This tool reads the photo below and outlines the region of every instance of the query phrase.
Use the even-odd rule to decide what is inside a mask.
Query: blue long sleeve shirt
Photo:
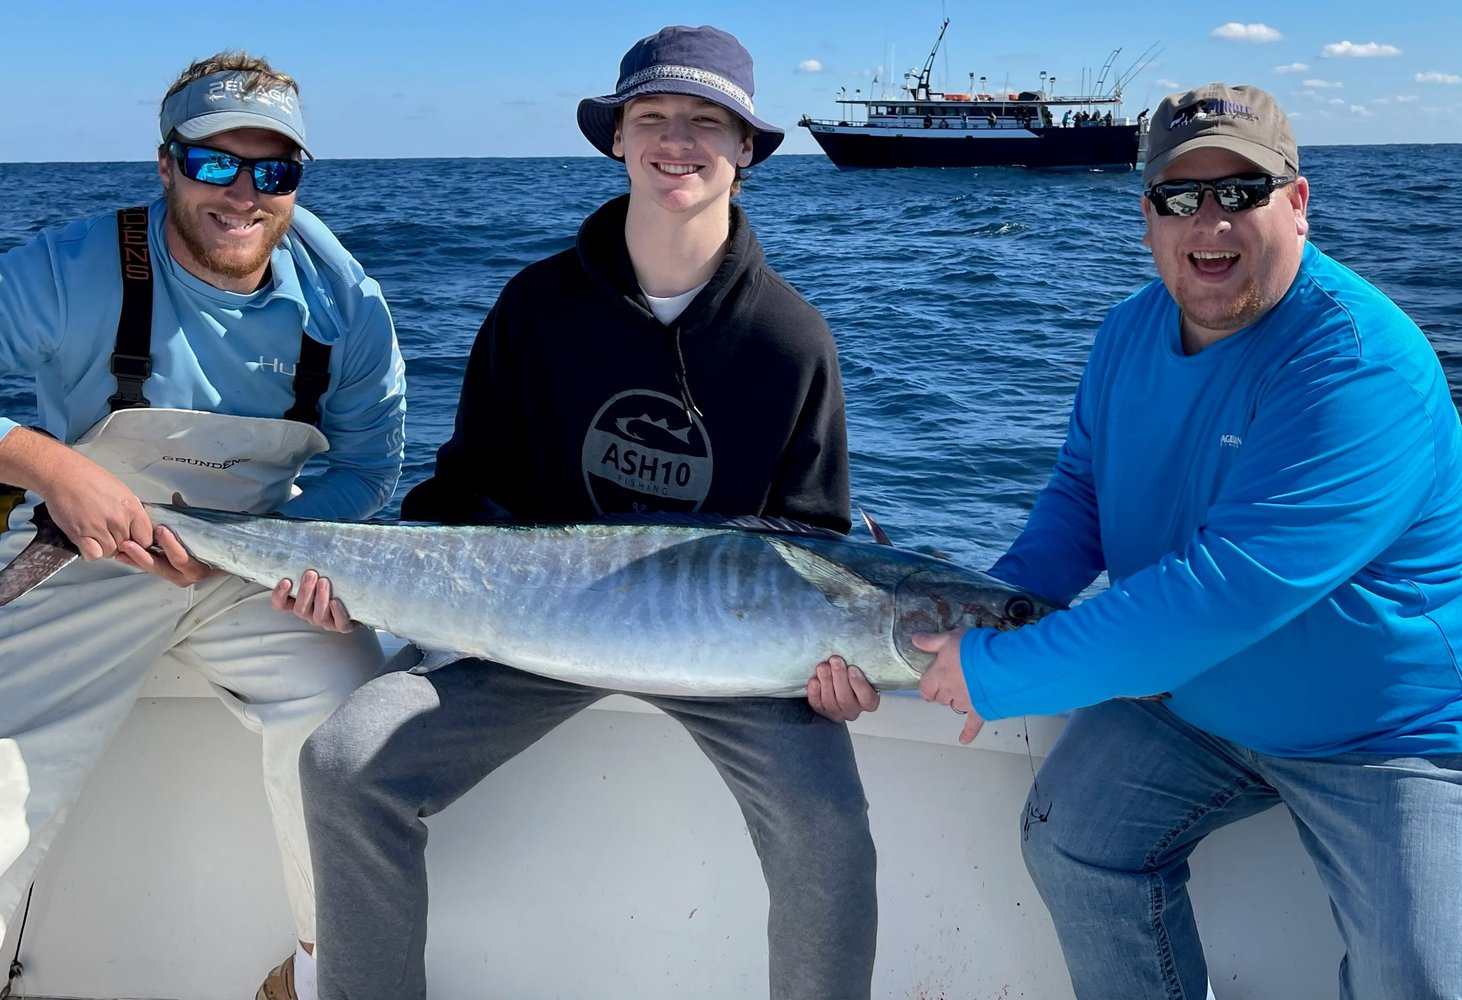
[[[1180,718],[1216,735],[1277,756],[1321,756],[1351,751],[1424,754],[1462,751],[1462,678],[1455,650],[1462,644],[1462,428],[1437,356],[1413,321],[1374,287],[1309,245],[1285,298],[1254,324],[1190,357],[1181,351],[1179,308],[1158,280],[1114,308],[1098,331],[1053,476],[1039,496],[1025,529],[991,572],[1052,599],[1068,602],[1105,569],[1111,588],[1031,627],[1008,633],[970,631],[960,647],[975,710],[987,718],[1062,711],[1120,696],[1171,695],[1167,703]]]
[[[331,347],[329,386],[320,401],[320,428],[330,443],[321,472],[302,482],[303,492],[283,508],[294,516],[358,519],[374,513],[389,500],[399,476],[404,450],[405,377],[392,321],[380,289],[316,216],[296,206],[290,231],[271,255],[268,284],[248,295],[221,290],[192,275],[173,260],[165,244],[165,203],[160,197],[149,208],[149,244],[154,272],[152,339],[153,374],[143,386],[150,405],[254,417],[282,417],[294,400],[293,378],[302,332]],[[34,373],[40,425],[64,442],[74,442],[108,412],[107,400],[117,389],[110,368],[122,298],[115,216],[110,213],[40,233],[33,241],[0,254],[0,373]],[[0,438],[15,428],[15,420],[0,415]]]

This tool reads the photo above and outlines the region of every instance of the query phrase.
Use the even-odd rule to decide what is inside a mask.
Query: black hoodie
[[[822,316],[765,263],[764,255],[740,207],[732,204],[729,249],[712,278],[670,327],[654,318],[635,277],[624,238],[628,195],[605,204],[582,223],[575,247],[526,267],[506,284],[478,334],[466,370],[453,436],[438,452],[435,474],[403,498],[403,518],[466,524],[509,513],[523,522],[585,520],[612,513],[669,511],[785,517],[845,532],[849,529],[849,493],[844,404],[834,340]]]

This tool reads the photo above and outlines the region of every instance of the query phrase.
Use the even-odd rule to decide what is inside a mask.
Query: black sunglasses
[[[175,160],[186,177],[205,184],[226,187],[233,184],[241,170],[247,169],[250,173],[255,191],[264,194],[288,195],[296,190],[302,177],[303,162],[291,159],[250,159],[207,147],[186,144],[174,139],[167,144],[168,154]]]
[[[1267,204],[1274,190],[1295,180],[1297,176],[1290,174],[1275,176],[1260,173],[1237,175],[1210,180],[1186,180],[1155,183],[1144,192],[1158,214],[1162,216],[1191,217],[1199,211],[1205,191],[1211,192],[1219,205],[1225,212],[1234,213]]]

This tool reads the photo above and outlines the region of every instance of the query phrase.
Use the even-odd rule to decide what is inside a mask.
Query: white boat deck
[[[593,1000],[740,1000],[765,995],[765,889],[741,816],[715,772],[676,723],[619,695],[558,729],[430,823],[432,892],[429,962],[432,1000],[478,997]],[[256,762],[259,744],[198,686],[175,677],[155,677],[108,756],[94,775],[37,883],[21,956],[26,997],[174,1000],[235,1000],[252,996],[264,972],[292,949],[292,933]],[[889,1000],[1069,1000],[1071,993],[1050,923],[1020,861],[1018,816],[1032,773],[1021,722],[990,724],[972,749],[953,743],[958,723],[949,711],[906,697],[887,697],[881,710],[853,726],[880,856],[880,935],[874,995]],[[1195,856],[1193,890],[1218,1000],[1301,1000],[1334,996],[1340,948],[1322,890],[1285,814],[1273,811],[1216,834]],[[1063,723],[1034,717],[1027,722],[1033,753],[1044,755]],[[13,940],[0,949],[0,970],[9,962]]]

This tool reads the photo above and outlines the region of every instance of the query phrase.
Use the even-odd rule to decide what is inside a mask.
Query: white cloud
[[[1415,95],[1397,95],[1394,100],[1399,103],[1405,103],[1414,102],[1420,99]]]
[[[797,74],[809,74],[818,73],[823,70],[823,64],[819,61],[815,59],[808,59],[799,63],[796,69]]]
[[[1373,42],[1358,44],[1345,41],[1325,45],[1322,50],[1322,56],[1326,58],[1339,57],[1363,57],[1394,56],[1402,54],[1402,50],[1392,45]]]
[[[1338,106],[1342,106],[1346,104],[1346,100],[1336,97],[1328,100],[1327,104]]]
[[[1339,89],[1343,87],[1343,83],[1318,79],[1307,79],[1302,82],[1305,87],[1316,89]]]
[[[1424,73],[1418,73],[1414,75],[1414,81],[1418,83],[1462,84],[1462,76],[1433,71]]]
[[[1354,114],[1358,116],[1365,117],[1373,116],[1373,112],[1363,106],[1357,105],[1350,105],[1349,110]]]
[[[1159,79],[1155,81],[1158,86],[1169,92],[1183,89],[1181,84],[1175,81],[1168,79]]]
[[[1307,64],[1297,62],[1281,66],[1274,67],[1273,72],[1280,73],[1288,73],[1307,72],[1311,67]]]
[[[1280,40],[1283,36],[1277,30],[1262,23],[1250,24],[1244,24],[1237,22],[1228,22],[1213,30],[1211,34],[1211,38],[1236,41],[1261,42],[1272,42]]]

